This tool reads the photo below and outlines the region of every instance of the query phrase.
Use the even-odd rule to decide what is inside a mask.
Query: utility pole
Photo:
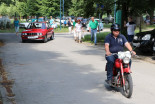
[[[63,22],[64,20],[64,0],[63,1]]]
[[[61,29],[61,0],[60,1],[60,31]]]
[[[114,23],[116,23],[116,0],[115,0],[114,11]]]

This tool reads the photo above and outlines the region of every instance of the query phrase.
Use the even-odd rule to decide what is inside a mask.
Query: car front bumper
[[[153,50],[154,56],[155,54],[155,43],[154,41]]]
[[[133,41],[133,46],[138,48],[139,50],[143,51],[147,51],[151,52],[155,49],[153,49],[153,44],[155,44],[151,41],[146,41],[148,40],[144,41]],[[154,47],[155,47],[155,46],[154,45]]]
[[[22,40],[44,40],[45,36],[21,36]]]

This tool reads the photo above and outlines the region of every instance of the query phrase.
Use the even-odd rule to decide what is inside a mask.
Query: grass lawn
[[[97,36],[97,42],[99,43],[103,43],[106,36],[106,35],[110,33],[111,32],[103,32],[105,33],[101,32],[103,33],[98,33]],[[88,34],[87,36],[86,34],[83,40],[85,42],[94,43],[92,42],[91,41],[91,35]]]
[[[1,30],[0,28],[0,33],[15,33],[15,29],[13,28],[9,29],[7,29]],[[21,32],[26,29],[19,29],[19,32]]]
[[[60,27],[56,28],[58,29],[54,29],[54,32],[57,33],[65,33],[69,31],[68,28],[69,27],[63,27],[65,28],[62,27],[60,31]],[[0,33],[15,33],[15,29],[13,28],[9,29],[0,29]],[[20,33],[26,29],[20,28],[19,31]]]
[[[58,27],[55,29],[54,30],[55,33],[64,33],[69,32],[68,27],[63,27],[63,25],[60,31],[60,27]]]
[[[110,28],[112,24],[113,23],[105,24],[104,22],[104,28]]]

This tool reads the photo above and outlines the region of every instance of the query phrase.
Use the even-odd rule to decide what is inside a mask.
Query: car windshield
[[[30,23],[27,28],[30,29],[46,29],[47,25],[46,27],[47,24],[43,23]]]

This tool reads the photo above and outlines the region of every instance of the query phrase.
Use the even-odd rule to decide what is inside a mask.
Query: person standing
[[[65,27],[67,25],[67,21],[65,19],[64,24]]]
[[[71,34],[72,28],[72,22],[70,17],[68,23],[69,34]]]
[[[127,25],[125,21],[124,26],[127,27],[128,41],[130,44],[132,43],[134,36],[135,33],[134,32],[136,28],[136,24],[133,22],[132,17],[128,17],[128,21]]]
[[[33,16],[31,20],[31,22],[36,22],[36,20],[34,16]]]
[[[18,36],[19,30],[19,21],[16,17],[15,19],[14,22],[15,31],[17,36]]]
[[[82,30],[82,25],[80,20],[77,20],[77,23],[75,25],[75,30],[78,37],[78,42],[81,43],[82,41],[81,42]]]
[[[54,23],[54,18],[53,20],[52,16],[50,16],[51,20],[50,18],[50,24],[51,28]]]
[[[91,33],[91,41],[95,40],[94,41],[94,44],[97,45],[97,33],[98,21],[94,20],[94,17],[91,17],[91,21],[89,23],[89,30]],[[94,36],[94,40],[93,38]]]

